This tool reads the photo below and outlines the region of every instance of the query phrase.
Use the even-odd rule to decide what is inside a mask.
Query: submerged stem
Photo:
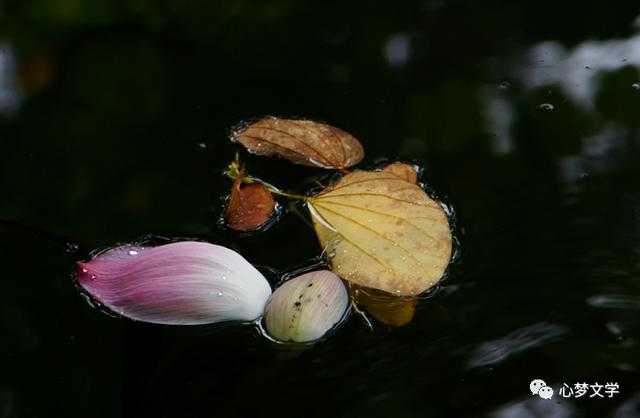
[[[74,239],[54,233],[38,227],[10,220],[0,219],[0,227],[5,227],[32,233],[49,241],[63,248],[66,253],[79,255],[82,258],[89,258],[90,253],[87,246]]]
[[[313,230],[314,229],[313,225],[305,215],[300,211],[295,202],[289,202],[289,206],[290,210],[304,222],[306,226]]]

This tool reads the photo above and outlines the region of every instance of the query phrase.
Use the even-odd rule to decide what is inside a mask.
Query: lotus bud
[[[265,277],[239,254],[225,247],[202,242],[184,241],[154,247],[120,246],[102,253],[90,261],[76,263],[77,281],[94,299],[115,312],[130,319],[160,324],[181,325],[194,325],[234,321],[248,322],[259,318],[272,291]]]
[[[307,273],[289,280],[284,283],[276,289],[267,304],[264,319],[267,333],[275,339],[280,341],[311,342],[319,339],[338,324],[344,318],[349,302],[348,293],[340,278],[330,271],[326,270],[321,270]]]

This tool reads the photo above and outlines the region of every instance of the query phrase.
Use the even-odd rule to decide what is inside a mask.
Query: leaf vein
[[[381,238],[390,242],[405,252],[415,261],[418,266],[423,267],[422,262],[415,257],[412,252],[407,249],[394,240],[388,237],[384,234],[369,227],[361,223],[354,219],[339,212],[326,207],[322,208],[328,211],[349,221],[356,225],[357,225],[364,229],[368,230]],[[343,236],[342,232],[338,232]]]
[[[293,124],[303,129],[306,129],[309,133],[313,132],[314,137],[325,145],[330,151],[331,156],[334,158],[332,165],[337,168],[343,168],[343,164],[340,163],[341,160],[337,154],[333,146],[323,138],[321,134],[316,134],[315,129],[318,129],[315,122],[312,127],[308,127],[301,123],[299,123],[303,121],[296,120],[292,120]],[[327,158],[325,158],[326,161],[331,161]]]
[[[356,181],[334,188],[322,193],[324,195],[335,192],[336,190],[340,190],[346,188],[355,184],[360,184],[369,182],[374,181],[401,181],[406,183],[407,181],[398,177],[394,175],[390,174],[389,177],[377,178],[379,177],[373,178],[368,178],[361,180]]]
[[[252,126],[246,130],[248,131],[254,129],[261,129],[268,130],[290,136],[294,140],[306,147],[312,151],[321,159],[327,164],[331,166],[336,166],[328,159],[322,155],[322,153],[312,146],[294,135],[288,132],[267,126]],[[309,156],[299,151],[289,148],[277,143],[258,137],[253,137],[255,139],[261,140],[270,144],[295,152],[300,155],[309,161]],[[252,137],[245,133],[240,134]]]
[[[374,210],[354,205],[344,204],[346,203],[328,201],[328,200],[324,198],[321,204],[331,204],[344,207],[347,207],[363,211],[366,211],[400,220],[404,222],[425,234],[428,237],[438,244],[441,242],[437,239],[426,230],[413,223],[408,219],[395,215],[384,212]],[[414,219],[427,219],[435,221],[437,219],[425,216],[420,217],[411,217]]]
[[[323,200],[327,198],[338,197],[367,196],[374,196],[381,197],[413,205],[433,209],[437,209],[437,206],[426,204],[424,204],[394,197],[379,193],[358,192],[356,193],[328,194],[316,197],[315,200]]]

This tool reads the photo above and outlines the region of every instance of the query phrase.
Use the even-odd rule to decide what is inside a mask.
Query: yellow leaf
[[[316,232],[335,273],[344,279],[361,286],[377,289],[396,295],[417,295],[435,284],[442,276],[450,260],[452,244],[451,234],[447,216],[441,206],[430,198],[419,186],[389,172],[356,171],[346,175],[334,184],[318,194],[308,199],[308,207],[311,213]]]
[[[403,326],[410,322],[414,315],[418,300],[416,296],[396,296],[382,291],[360,287],[355,284],[349,287],[349,294],[352,299],[357,305],[361,305],[377,320],[385,324],[398,327]]]
[[[409,182],[413,183],[417,183],[417,167],[414,165],[398,162],[394,162],[384,167],[381,171],[391,173],[396,175],[404,179]]]

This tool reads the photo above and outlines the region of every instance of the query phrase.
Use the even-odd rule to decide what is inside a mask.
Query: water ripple
[[[592,296],[587,299],[587,304],[591,306],[601,308],[624,309],[640,309],[640,298],[636,296],[623,295],[619,294],[604,294],[602,295],[596,295]]]
[[[481,343],[474,351],[471,355],[468,361],[468,367],[479,367],[501,362],[510,357],[532,348],[537,347],[549,342],[557,340],[567,332],[566,328],[555,324],[551,324],[543,322],[527,326],[514,331],[502,338]]]

